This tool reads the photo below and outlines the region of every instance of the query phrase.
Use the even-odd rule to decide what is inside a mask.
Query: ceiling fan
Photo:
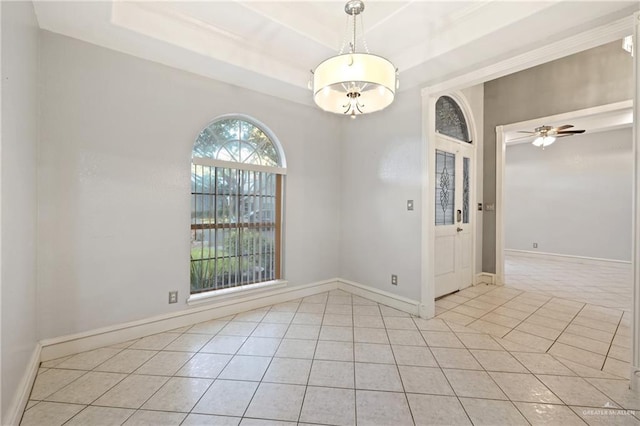
[[[569,124],[555,127],[545,125],[535,128],[534,131],[518,131],[518,133],[526,133],[529,135],[514,139],[515,140],[533,137],[537,138],[531,143],[535,146],[544,148],[554,143],[557,138],[571,136],[577,134],[581,134],[585,132],[585,130],[566,130],[575,126]]]

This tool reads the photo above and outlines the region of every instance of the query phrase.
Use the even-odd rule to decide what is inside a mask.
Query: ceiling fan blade
[[[574,127],[573,125],[564,125],[557,127],[552,130],[559,131]]]
[[[555,138],[559,138],[572,136],[575,134],[571,133],[561,133],[563,134],[554,135]]]
[[[585,130],[564,130],[566,131],[561,131],[557,132],[558,135],[567,134],[581,134],[585,132]]]

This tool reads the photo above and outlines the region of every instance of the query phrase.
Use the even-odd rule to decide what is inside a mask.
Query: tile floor
[[[517,328],[535,313],[546,330],[545,314],[557,314],[575,326],[601,331],[603,340],[613,334],[608,344],[608,356],[625,318],[608,311],[594,310],[583,304],[502,287],[476,286],[445,299],[452,303],[437,319],[423,320],[372,301],[337,290],[168,332],[42,363],[21,425],[214,425],[371,425],[474,424],[478,425],[559,424],[640,424],[640,396],[628,390],[628,381],[617,374],[587,365],[565,350],[581,343],[567,339],[555,354],[545,348],[546,340],[561,342]],[[591,328],[597,325],[617,322],[616,330]],[[470,318],[465,326],[461,318]]]

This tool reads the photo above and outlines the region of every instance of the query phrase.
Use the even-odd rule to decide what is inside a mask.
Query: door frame
[[[433,134],[430,130],[435,128],[435,102],[438,96],[498,78],[610,42],[621,39],[629,34],[633,34],[637,53],[640,42],[640,12],[628,16],[588,30],[579,34],[560,40],[513,57],[428,86],[422,89],[422,126],[421,163],[422,199],[421,250],[421,293],[420,316],[427,318],[433,317],[435,313],[434,288],[434,234],[433,229],[434,213],[431,208],[433,200],[428,196],[432,181],[429,176],[434,167],[433,160],[429,156],[432,146]],[[633,197],[633,249],[632,253],[633,291],[632,355],[630,376],[632,389],[640,390],[640,105],[640,54],[636,53],[634,60],[634,113],[633,136],[634,166]]]

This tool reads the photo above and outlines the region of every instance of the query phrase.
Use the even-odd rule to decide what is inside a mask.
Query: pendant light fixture
[[[356,19],[364,10],[364,3],[360,0],[351,0],[345,4],[345,11],[353,21],[353,32],[348,52],[344,53],[344,44],[339,54],[320,63],[312,74],[312,88],[314,101],[323,110],[334,113],[348,115],[354,119],[357,115],[375,112],[383,109],[393,102],[398,84],[397,70],[393,64],[385,58],[369,53],[362,33],[362,43],[366,52],[357,53],[356,48],[357,31],[356,26]]]

